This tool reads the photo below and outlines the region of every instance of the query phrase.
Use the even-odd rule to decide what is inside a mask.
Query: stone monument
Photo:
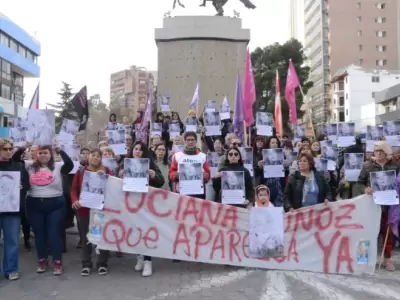
[[[171,102],[171,109],[177,111],[183,120],[187,115],[197,83],[200,84],[199,94],[200,98],[199,113],[201,113],[207,100],[216,100],[218,109],[226,95],[232,110],[234,106],[236,77],[239,71],[243,83],[244,66],[246,50],[250,37],[250,29],[242,29],[242,19],[220,16],[179,16],[177,17],[166,17],[163,21],[163,28],[155,28],[155,39],[158,49],[158,80],[157,89],[158,95],[170,96]]]

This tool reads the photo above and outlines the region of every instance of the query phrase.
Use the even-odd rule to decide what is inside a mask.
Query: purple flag
[[[191,102],[189,108],[190,110],[194,110],[196,112],[196,116],[198,116],[199,97],[199,83],[198,81],[196,88]]]
[[[149,128],[149,123],[151,120],[152,111],[153,95],[153,86],[149,84],[148,97],[146,107],[141,121],[140,132],[140,137],[141,141],[147,145],[148,144]]]
[[[235,104],[234,115],[232,125],[233,129],[233,133],[237,135],[237,136],[241,141],[243,147],[244,145],[244,110],[243,95],[241,85],[240,75],[238,74],[237,73],[236,87]]]
[[[399,233],[398,229],[400,222],[400,205],[393,205],[389,207],[388,218],[388,224],[390,227],[392,231],[395,236],[399,237]],[[397,178],[396,182],[397,192],[400,198],[400,174]]]

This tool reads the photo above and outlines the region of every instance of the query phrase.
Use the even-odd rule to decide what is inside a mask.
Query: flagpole
[[[247,147],[248,147],[247,131],[246,130],[246,122],[244,119],[243,123],[244,129],[244,145],[242,146]]]

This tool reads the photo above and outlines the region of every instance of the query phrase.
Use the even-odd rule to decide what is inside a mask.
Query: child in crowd
[[[274,206],[270,201],[270,192],[268,187],[264,185],[260,185],[255,188],[256,196],[255,207],[274,207]]]

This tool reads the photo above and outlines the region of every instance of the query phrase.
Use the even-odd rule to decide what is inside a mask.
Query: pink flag
[[[298,77],[296,71],[292,62],[292,60],[290,60],[289,65],[285,90],[285,98],[289,107],[289,118],[292,125],[297,126],[297,111],[296,104],[295,89],[300,85]]]
[[[253,105],[256,100],[256,94],[254,80],[254,75],[253,75],[251,59],[249,49],[247,49],[245,61],[245,70],[243,86],[243,95],[244,111],[244,115],[246,126],[250,126],[254,123],[253,112]]]
[[[274,112],[276,132],[282,136],[283,134],[282,114],[281,109],[280,89],[280,82],[278,70],[276,70],[276,86],[275,105],[275,114]]]

